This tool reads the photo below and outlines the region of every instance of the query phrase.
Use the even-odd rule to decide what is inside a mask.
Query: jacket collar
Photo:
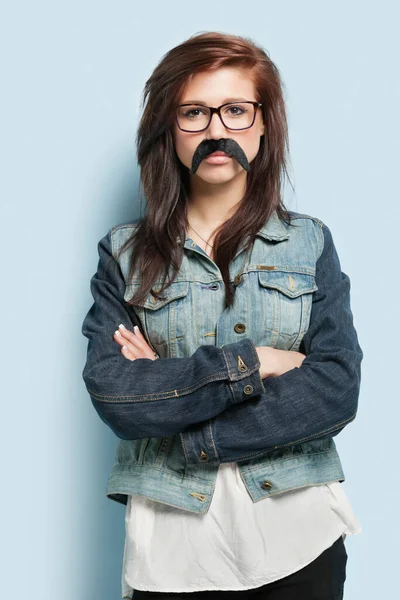
[[[261,236],[269,240],[275,241],[279,241],[290,238],[290,233],[288,233],[284,224],[279,217],[275,209],[266,223],[259,231],[257,235]]]
[[[277,213],[275,209],[264,226],[258,231],[256,235],[260,236],[266,239],[273,241],[281,241],[289,238],[290,236],[281,220]],[[191,246],[188,242],[189,235],[186,232],[185,243],[185,247],[189,248]],[[176,239],[179,241],[179,238]]]

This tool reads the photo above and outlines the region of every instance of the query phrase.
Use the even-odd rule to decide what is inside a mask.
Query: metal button
[[[235,332],[239,333],[243,333],[246,329],[246,326],[242,323],[237,323],[234,327]]]
[[[238,355],[238,370],[241,372],[246,372],[248,369],[247,365],[244,362],[240,355]]]
[[[154,303],[158,302],[159,298],[158,296],[160,289],[154,289],[153,292],[157,295],[152,295],[152,302]]]
[[[234,283],[236,286],[240,285],[240,284],[242,281],[242,276],[243,275],[240,274],[236,275],[234,279]]]
[[[200,459],[203,461],[207,461],[208,459],[208,455],[202,450],[200,454]]]
[[[253,390],[253,386],[249,385],[246,385],[243,390],[246,395],[248,395],[252,394]]]
[[[261,484],[261,487],[264,489],[270,489],[272,486],[271,482],[267,480],[265,481]]]

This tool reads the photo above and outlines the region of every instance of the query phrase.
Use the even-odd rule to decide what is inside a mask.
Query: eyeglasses
[[[223,125],[228,129],[237,131],[247,129],[253,126],[256,116],[257,109],[263,105],[256,101],[243,101],[245,102],[227,103],[216,108],[195,104],[182,104],[178,106],[176,114],[176,119],[179,129],[186,132],[199,132],[203,131],[209,127],[213,114],[217,113]]]

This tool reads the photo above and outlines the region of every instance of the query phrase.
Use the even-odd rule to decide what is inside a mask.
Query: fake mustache
[[[195,174],[202,160],[215,151],[220,151],[224,152],[230,156],[234,157],[245,170],[249,172],[250,166],[247,157],[239,144],[235,140],[228,138],[229,139],[222,138],[218,140],[210,139],[205,139],[200,143],[196,149],[192,159],[191,174]]]

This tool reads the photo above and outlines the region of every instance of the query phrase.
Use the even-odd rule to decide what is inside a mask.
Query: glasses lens
[[[206,107],[199,105],[185,105],[183,106],[179,106],[177,112],[177,117],[180,128],[189,131],[197,131],[203,129],[208,125],[210,114],[210,110]]]
[[[243,129],[251,126],[253,121],[255,108],[253,104],[249,102],[243,102],[241,103],[233,103],[224,105],[221,109],[221,115],[223,123],[228,129]],[[199,105],[185,105],[177,107],[177,115],[178,123],[180,128],[187,131],[199,131],[207,127],[210,119],[210,110],[206,107]]]
[[[225,105],[221,109],[221,115],[223,123],[227,128],[234,129],[240,129],[250,127],[252,123],[254,115],[254,104],[244,102],[242,103],[237,103]]]

